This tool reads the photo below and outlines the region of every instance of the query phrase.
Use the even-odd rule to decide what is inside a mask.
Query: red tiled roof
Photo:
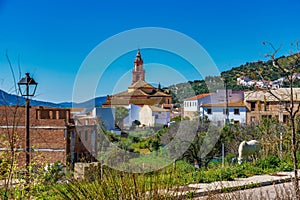
[[[143,99],[138,99],[134,98],[130,99],[125,99],[115,98],[117,99],[112,99],[108,102],[103,103],[102,106],[103,107],[109,107],[125,105],[133,104],[138,105],[149,105],[162,104],[163,98],[159,98]]]
[[[245,105],[243,101],[238,101],[240,102],[230,102],[228,103],[228,107],[244,107]],[[225,102],[223,103],[207,104],[202,104],[201,107],[222,107],[226,106],[226,103]]]
[[[195,100],[203,98],[207,96],[210,96],[212,94],[208,93],[204,93],[206,94],[202,94],[195,96],[185,99],[186,100]]]

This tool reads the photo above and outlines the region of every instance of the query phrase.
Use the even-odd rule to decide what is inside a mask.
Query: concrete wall
[[[168,123],[169,121],[170,123],[170,112],[153,112],[152,114],[154,117],[154,124],[156,124],[167,125]]]
[[[140,121],[142,125],[149,126],[154,126],[154,116],[152,115],[152,111],[150,107],[146,105],[147,106],[144,106],[140,109],[139,114],[139,121]]]
[[[155,124],[167,125],[170,120],[170,112],[163,109],[162,109],[158,111],[154,111],[147,105],[146,105],[141,108],[139,113],[140,119],[141,124],[143,124],[146,126],[155,126]],[[156,110],[158,109],[153,109]]]

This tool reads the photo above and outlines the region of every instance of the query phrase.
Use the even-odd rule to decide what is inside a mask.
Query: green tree
[[[123,122],[124,118],[126,118],[127,117],[129,113],[128,109],[127,109],[124,107],[116,107],[115,112],[115,117],[116,123],[119,127],[123,127]]]
[[[195,162],[196,160],[200,167],[202,166],[206,166],[208,163],[216,154],[220,153],[220,147],[219,136],[220,136],[219,132],[220,130],[216,127],[210,124],[209,120],[207,118],[201,119],[200,117],[199,121],[199,125],[197,129],[193,140],[190,144],[188,149],[185,152],[182,157],[185,160],[191,163]]]
[[[139,120],[135,120],[132,122],[132,126],[137,126],[141,125],[141,122]]]

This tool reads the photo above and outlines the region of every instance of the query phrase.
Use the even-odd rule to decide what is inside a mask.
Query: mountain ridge
[[[68,108],[77,107],[77,108],[81,107],[85,108],[94,107],[99,107],[103,104],[102,103],[106,101],[106,97],[102,96],[98,97],[96,97],[87,101],[79,103],[68,102],[56,103],[49,102],[45,101],[33,100],[30,101],[31,106],[42,106],[56,108]],[[26,98],[13,94],[10,94],[0,89],[0,105],[3,106],[7,105],[8,106],[25,105]]]

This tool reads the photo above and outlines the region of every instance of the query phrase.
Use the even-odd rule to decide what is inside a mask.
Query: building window
[[[40,113],[40,118],[43,119],[50,119],[50,114],[49,110],[41,110]]]
[[[66,111],[64,110],[59,110],[59,119],[66,119]]]
[[[210,108],[207,109],[207,114],[212,114],[212,109]]]
[[[50,111],[49,111],[51,119],[56,119],[56,111],[54,110]]]
[[[255,116],[251,116],[250,118],[250,122],[255,122],[256,121],[256,117]]]
[[[256,102],[251,102],[251,111],[254,111],[256,106]]]
[[[239,120],[234,120],[234,124],[240,124]]]
[[[265,105],[265,111],[269,111],[269,108],[270,102],[266,102]]]
[[[234,109],[234,113],[235,115],[239,115],[240,114],[240,110],[238,109]]]

